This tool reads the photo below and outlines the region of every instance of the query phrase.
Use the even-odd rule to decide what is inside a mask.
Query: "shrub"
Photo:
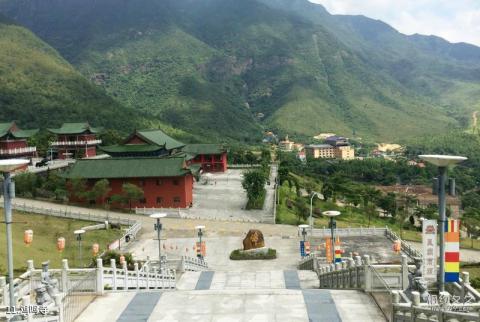
[[[269,248],[267,253],[266,254],[260,253],[246,252],[242,250],[238,249],[231,252],[230,257],[231,260],[263,260],[276,259],[276,250],[274,249]]]

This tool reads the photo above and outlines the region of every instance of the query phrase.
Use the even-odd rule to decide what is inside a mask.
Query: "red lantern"
[[[97,256],[99,252],[99,245],[98,243],[94,243],[92,246],[92,250],[93,256]]]
[[[394,241],[393,247],[393,251],[398,254],[399,253],[401,252],[401,241],[399,240],[395,240],[397,241]]]
[[[57,239],[57,249],[60,253],[61,252],[65,249],[65,238],[61,237]]]
[[[33,239],[33,231],[31,230],[25,230],[24,233],[24,242],[27,247],[32,243]]]
[[[125,256],[123,255],[121,255],[119,259],[120,260],[120,264],[123,264],[125,261]]]

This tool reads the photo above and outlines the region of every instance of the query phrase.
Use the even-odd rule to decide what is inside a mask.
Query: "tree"
[[[266,182],[266,178],[263,172],[258,170],[253,170],[248,172],[243,175],[244,177],[242,182],[242,186],[245,190],[248,198],[250,202],[254,202],[264,194],[264,187]]]
[[[257,162],[257,158],[256,157],[251,151],[247,151],[247,153],[245,155],[245,161],[250,165],[252,165],[256,163]]]
[[[376,203],[379,198],[380,198],[381,194],[381,192],[375,188],[370,186],[365,186],[362,193],[362,197],[364,206],[364,210],[367,212],[368,216],[368,226],[370,226],[372,213],[374,213],[376,209]]]
[[[397,208],[396,195],[390,192],[386,194],[379,197],[377,201],[377,206],[381,208],[388,213],[395,217],[397,212]]]
[[[73,197],[81,200],[86,198],[87,196],[87,183],[85,179],[81,178],[72,178],[70,181],[70,188],[71,196],[73,196]]]
[[[295,212],[297,216],[297,225],[301,223],[302,221],[307,219],[309,214],[309,210],[303,198],[297,196],[295,200]]]
[[[102,180],[97,181],[89,192],[88,191],[89,200],[97,201],[98,199],[103,204],[105,200],[105,199],[111,190],[110,186],[110,182],[106,179],[102,179]]]
[[[471,246],[473,249],[473,241],[474,239],[479,237],[480,235],[480,209],[470,208],[464,213],[464,214],[462,218],[462,223],[465,228],[466,228],[468,237],[471,239]]]
[[[134,184],[128,183],[126,183],[122,185],[122,192],[120,200],[124,203],[128,203],[130,211],[132,208],[132,202],[141,200],[144,196],[144,192],[141,188]]]
[[[414,205],[417,204],[418,200],[417,200],[416,196],[409,195],[407,190],[401,198],[400,201],[402,205],[401,210],[398,214],[400,215],[399,222],[400,220],[400,238],[403,239],[403,227],[406,220],[410,215],[411,210]]]

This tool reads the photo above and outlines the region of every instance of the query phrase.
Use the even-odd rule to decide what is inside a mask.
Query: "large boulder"
[[[264,239],[263,234],[260,230],[254,229],[250,229],[243,241],[243,249],[246,250],[261,248],[265,247]]]

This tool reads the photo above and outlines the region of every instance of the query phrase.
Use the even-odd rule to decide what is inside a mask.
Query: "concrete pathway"
[[[111,293],[97,299],[85,310],[77,321],[153,321],[184,322],[195,321],[280,321],[290,322],[313,321],[325,322],[346,321],[385,321],[384,317],[371,297],[361,291],[327,290],[314,289],[319,284],[315,273],[309,271],[211,272],[187,272],[180,279],[177,291],[137,293]],[[115,312],[107,305],[115,305]]]

